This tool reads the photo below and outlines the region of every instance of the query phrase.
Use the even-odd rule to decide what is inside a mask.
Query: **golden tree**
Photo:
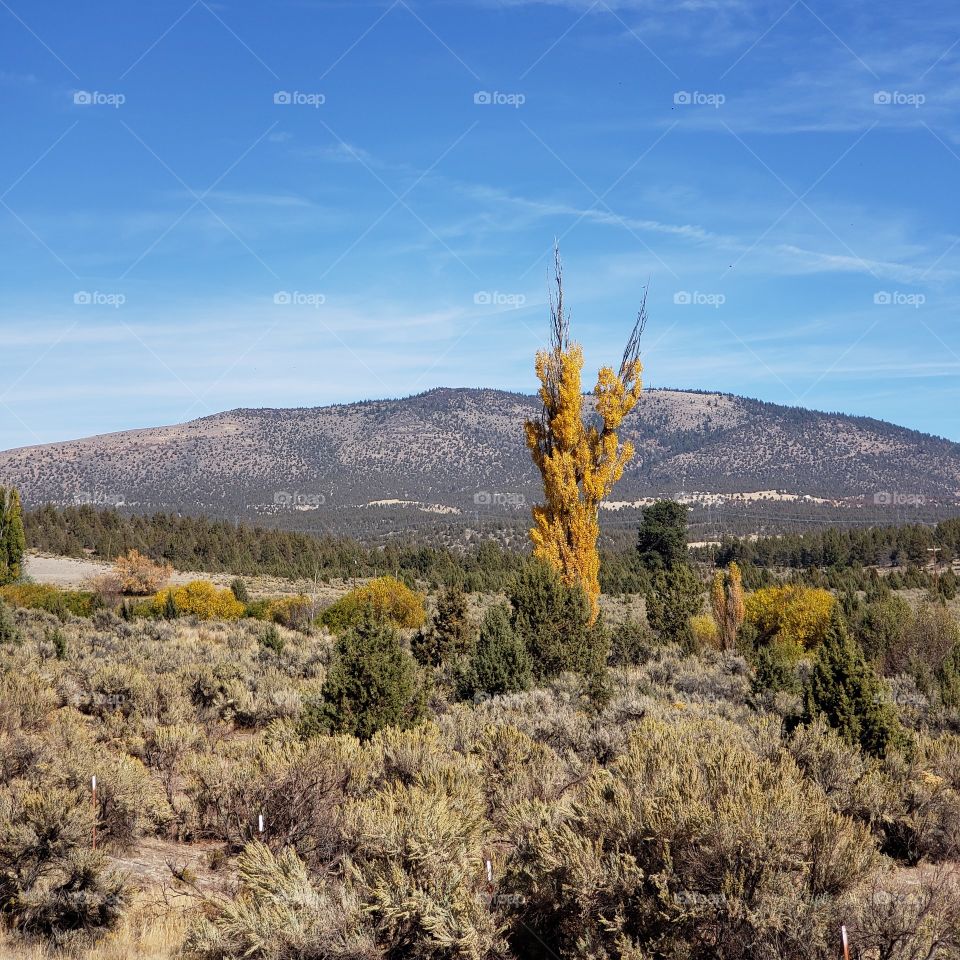
[[[714,577],[711,590],[711,603],[715,620],[717,624],[723,650],[730,650],[734,649],[738,632],[743,623],[745,615],[745,605],[742,582],[742,575],[737,562],[731,562],[726,570],[718,570]]]
[[[542,417],[525,423],[526,442],[543,479],[545,504],[533,507],[534,526],[530,532],[535,555],[553,566],[568,585],[581,585],[591,605],[591,622],[599,613],[599,558],[597,547],[599,532],[598,506],[616,484],[635,451],[630,441],[621,443],[618,431],[625,416],[633,409],[642,391],[639,345],[646,320],[646,294],[617,371],[608,366],[600,369],[593,393],[594,416],[586,422],[581,382],[583,355],[580,345],[569,340],[569,315],[564,308],[561,260],[555,249],[555,295],[551,293],[551,346],[536,354],[536,374],[541,383]]]

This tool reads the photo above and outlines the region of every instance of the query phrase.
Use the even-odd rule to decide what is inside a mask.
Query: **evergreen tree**
[[[435,667],[461,661],[469,651],[473,635],[473,627],[469,617],[467,595],[458,583],[443,590],[438,599],[436,613],[431,624],[421,629],[411,641],[411,649],[414,656],[421,665]]]
[[[13,582],[21,578],[23,570],[23,560],[26,544],[20,498],[17,489],[0,487],[0,585]]]
[[[525,645],[515,632],[511,624],[509,608],[502,603],[488,610],[482,622],[478,641],[474,647],[461,691],[462,696],[470,697],[480,693],[495,695],[520,691],[529,688],[532,677],[530,657]]]
[[[591,608],[585,595],[579,587],[566,585],[556,571],[544,563],[535,560],[526,564],[511,586],[509,596],[513,609],[511,621],[512,627],[523,642],[530,657],[533,675],[541,681],[567,671],[587,673],[597,661],[606,662],[606,651],[596,649],[596,642],[603,637],[603,632],[591,630]]]
[[[899,725],[894,708],[884,699],[882,682],[867,663],[860,649],[850,637],[841,613],[835,607],[805,691],[805,721],[821,716],[837,731],[844,740],[875,756],[882,756],[900,734]]]
[[[704,586],[699,576],[687,563],[677,563],[654,574],[650,589],[646,596],[647,619],[651,627],[664,640],[678,643],[686,649],[692,649],[695,641],[689,620],[700,611],[703,601]]]
[[[334,659],[322,689],[322,709],[327,727],[331,733],[348,733],[365,740],[381,729],[391,726],[406,728],[416,725],[423,716],[425,706],[414,660],[404,648],[395,628],[368,614],[360,623],[341,634],[337,641]]]
[[[642,520],[639,528],[637,550],[644,569],[655,572],[671,568],[676,565],[688,563],[687,530],[688,507],[675,501],[663,499],[644,509]]]

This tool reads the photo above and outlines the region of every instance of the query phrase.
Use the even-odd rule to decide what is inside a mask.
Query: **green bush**
[[[900,736],[900,729],[895,710],[886,700],[882,683],[866,662],[861,651],[851,639],[839,609],[834,610],[805,691],[805,716],[807,721],[821,716],[846,742],[858,745],[867,753],[881,757]]]
[[[0,644],[16,644],[20,642],[20,633],[13,618],[13,616],[6,603],[0,597]]]
[[[517,692],[528,688],[531,684],[532,674],[530,658],[525,645],[512,628],[509,608],[501,603],[487,611],[482,622],[478,639],[469,659],[461,687],[461,695],[467,698],[480,694],[495,695]]]
[[[606,650],[593,644],[598,635],[590,630],[590,607],[582,589],[565,585],[553,569],[540,561],[529,561],[512,583],[509,596],[513,611],[511,620],[514,631],[526,647],[534,676],[540,680],[556,676],[565,671],[588,672],[598,663],[605,663]]]
[[[394,627],[380,622],[369,613],[362,622],[341,634],[336,645],[334,658],[322,689],[323,712],[329,731],[336,733],[347,733],[364,740],[385,727],[394,726],[405,728],[415,725],[422,719],[425,709],[415,661],[404,648]]]
[[[459,661],[468,653],[473,641],[474,629],[469,617],[467,597],[460,585],[454,585],[445,589],[438,598],[436,612],[431,624],[418,632],[411,641],[411,652],[421,665],[437,668],[443,665]]]
[[[699,576],[687,563],[677,563],[672,566],[660,569],[652,578],[650,589],[646,596],[647,618],[650,626],[664,641],[678,643],[684,650],[694,650],[695,640],[690,621],[701,610],[703,603],[704,586]]]

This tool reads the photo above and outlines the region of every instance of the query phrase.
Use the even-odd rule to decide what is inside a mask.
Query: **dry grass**
[[[22,939],[0,930],[0,956],[5,960],[174,960],[179,957],[186,933],[188,920],[184,910],[168,907],[162,914],[155,904],[140,903],[114,930],[95,942],[58,951],[51,947],[37,942],[25,944]]]

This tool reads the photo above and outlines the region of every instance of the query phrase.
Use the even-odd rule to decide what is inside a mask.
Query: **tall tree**
[[[23,559],[26,545],[19,492],[15,489],[0,487],[0,584],[9,583],[19,579],[23,571]]]
[[[727,651],[735,648],[738,633],[745,617],[745,607],[741,572],[737,562],[731,562],[726,570],[718,570],[715,574],[711,589],[711,602],[713,611],[719,630],[722,648]]]
[[[644,509],[641,523],[639,528],[637,548],[642,566],[653,573],[688,561],[687,533],[688,515],[688,507],[674,500],[662,499]]]
[[[611,367],[601,367],[593,393],[593,403],[598,423],[589,425],[585,422],[581,375],[584,360],[581,346],[569,339],[569,314],[565,311],[560,253],[555,249],[555,294],[551,294],[551,342],[549,350],[538,351],[535,365],[542,408],[540,419],[525,423],[526,442],[543,481],[545,504],[533,507],[534,526],[530,532],[535,555],[557,569],[567,585],[580,585],[589,600],[592,623],[599,613],[599,557],[597,547],[599,532],[599,505],[619,479],[635,450],[629,441],[621,443],[618,432],[624,417],[635,407],[642,390],[639,344],[646,320],[646,296],[626,346],[617,372]]]

